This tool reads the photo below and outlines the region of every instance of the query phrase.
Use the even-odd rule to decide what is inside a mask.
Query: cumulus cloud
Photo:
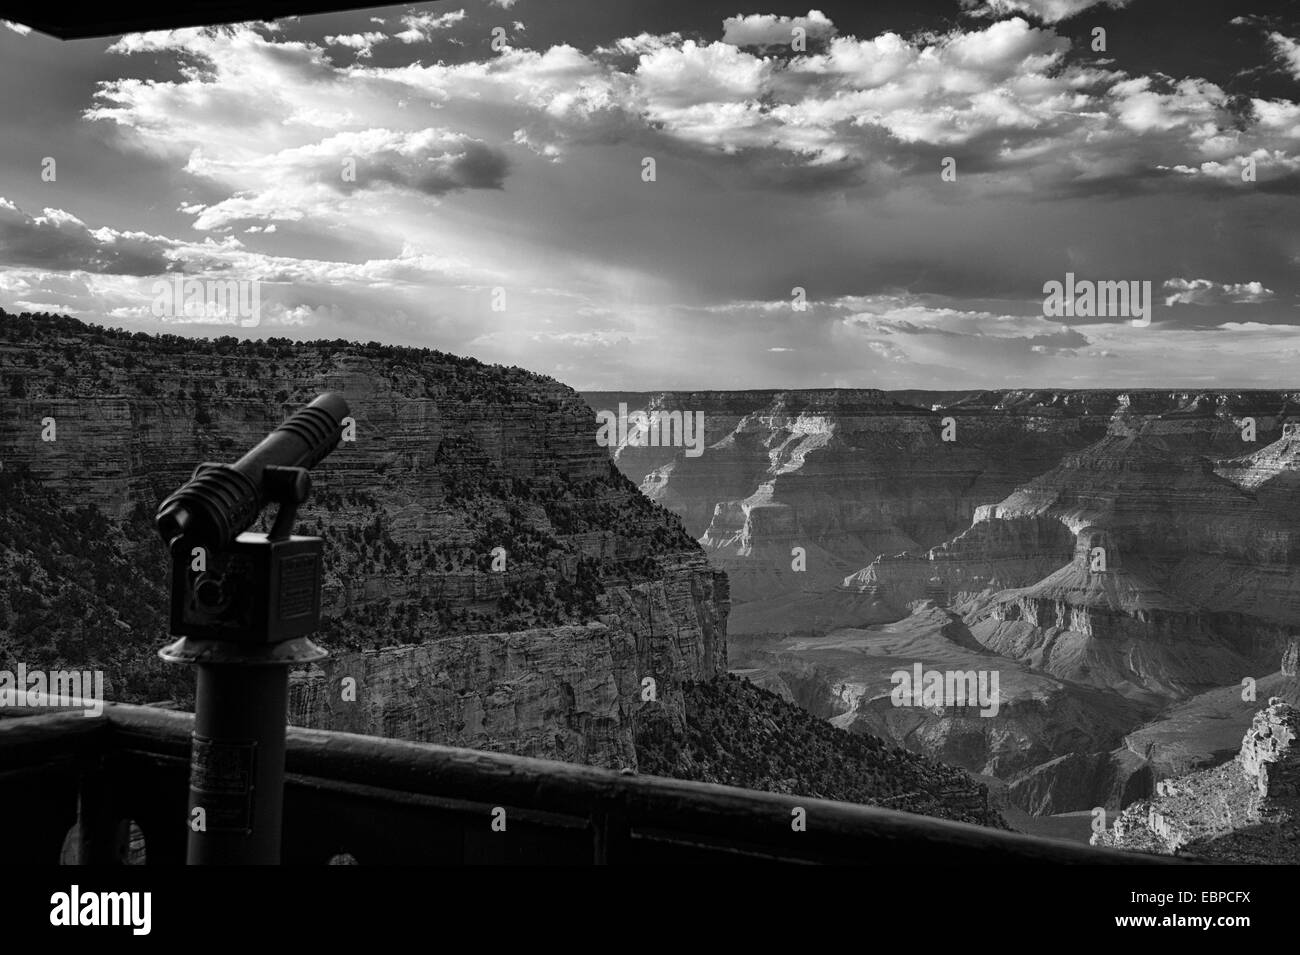
[[[430,126],[396,129],[375,125],[375,117],[387,111],[395,121],[409,125],[412,118],[382,90],[361,94],[351,79],[359,68],[336,69],[310,44],[274,43],[248,27],[219,30],[177,31],[127,37],[115,45],[122,52],[169,49],[185,55],[184,83],[125,80],[103,83],[87,118],[113,123],[133,133],[136,147],[183,162],[183,171],[229,189],[228,198],[185,206],[195,216],[196,229],[224,228],[242,220],[293,221],[334,217],[338,196],[387,187],[436,198],[461,189],[501,189],[510,164],[502,149],[466,134]]]
[[[1300,79],[1300,42],[1277,32],[1270,32],[1269,39],[1276,57],[1291,74],[1295,79]]]
[[[762,157],[771,151],[796,159],[806,174],[795,177],[790,165],[770,183],[835,188],[869,177],[905,173],[924,161],[927,175],[938,161],[933,149],[964,146],[962,164],[968,175],[1028,170],[1039,189],[1054,181],[1080,191],[1151,188],[1162,171],[1228,164],[1263,149],[1272,159],[1261,177],[1292,178],[1295,145],[1289,105],[1253,99],[1245,110],[1217,85],[1197,78],[1136,77],[1070,59],[1071,40],[1016,16],[975,30],[908,38],[888,32],[869,38],[832,36],[818,52],[781,59],[726,43],[708,43],[671,35],[626,37],[597,51],[637,56],[629,87],[620,71],[586,71],[585,82],[601,89],[603,100],[679,139],[732,154],[749,152],[753,169],[781,168]]]
[[[374,31],[361,34],[335,35],[325,37],[325,42],[329,44],[347,47],[355,50],[358,57],[371,57],[373,46],[387,40],[388,36],[381,32]]]
[[[203,44],[208,40],[223,36],[233,38],[239,31],[229,30],[215,30],[203,27],[191,27],[171,30],[150,31],[125,34],[107,48],[108,53],[129,54],[147,52],[186,51]]]
[[[464,19],[466,15],[463,8],[443,14],[425,13],[414,13],[402,16],[401,21],[406,29],[396,34],[396,38],[406,44],[410,44],[429,40],[436,32],[449,29],[457,23]]]
[[[108,228],[92,229],[75,216],[62,210],[46,208],[40,216],[27,215],[12,202],[0,196],[0,264],[8,266],[28,266],[54,270],[78,270],[108,274],[141,275],[157,274],[172,267],[171,254],[177,245],[165,238],[140,232],[125,232]]]
[[[1156,81],[1149,77],[1140,77],[1115,83],[1110,90],[1117,118],[1122,125],[1139,133],[1167,131],[1178,128],[1197,130],[1207,123],[1213,123],[1222,116],[1224,101],[1223,91],[1214,84],[1202,79],[1190,78],[1182,80],[1163,91],[1156,89]]]
[[[820,53],[780,60],[723,43],[653,43],[642,37],[630,107],[677,137],[726,151],[774,149],[796,156],[811,166],[850,162],[864,167],[881,154],[881,134],[903,144],[940,145],[967,143],[986,135],[1056,136],[1065,120],[1093,102],[1087,91],[1111,78],[1106,73],[1077,67],[1061,68],[1070,41],[1015,18],[972,32],[957,31],[932,39],[906,39],[890,32],[871,39],[835,36]]]
[[[32,28],[20,23],[0,19],[0,25],[9,30],[24,36],[28,35],[32,32]]]
[[[816,42],[825,41],[837,32],[831,20],[818,10],[810,10],[806,16],[785,16],[758,14],[733,16],[724,19],[722,42],[742,47],[791,46],[795,29],[801,29],[806,40]]]
[[[1193,166],[1185,164],[1156,167],[1183,176],[1232,184],[1248,181],[1247,176],[1253,168],[1257,177],[1261,168],[1272,178],[1267,185],[1270,191],[1294,191],[1294,186],[1290,186],[1300,175],[1300,155],[1292,156],[1283,151],[1258,148],[1238,156],[1234,156],[1221,160],[1208,160]]]
[[[643,32],[634,37],[622,37],[617,39],[611,44],[597,47],[595,52],[602,54],[613,54],[638,55],[666,48],[677,47],[682,41],[682,35],[676,32],[655,35]]]
[[[1163,288],[1168,293],[1165,298],[1165,306],[1182,305],[1217,306],[1228,304],[1254,304],[1267,301],[1275,297],[1274,291],[1264,287],[1262,283],[1257,281],[1242,283],[1218,283],[1205,279],[1172,278],[1164,282]]]
[[[1204,80],[1137,77],[1069,60],[1070,40],[1017,17],[974,30],[910,38],[887,32],[871,38],[830,35],[833,25],[815,10],[804,17],[737,16],[727,21],[731,38],[762,40],[799,19],[822,25],[828,40],[815,52],[791,57],[766,55],[760,48],[663,34],[619,38],[588,53],[561,44],[542,51],[509,50],[484,61],[377,69],[357,65],[341,76],[310,44],[270,43],[250,30],[162,33],[125,38],[113,48],[121,52],[173,49],[192,58],[184,85],[119,81],[103,85],[89,116],[168,134],[151,136],[154,149],[203,148],[214,140],[201,118],[205,112],[255,123],[295,123],[340,128],[382,109],[369,94],[380,86],[440,103],[474,100],[485,113],[512,114],[509,134],[523,128],[526,143],[544,143],[549,157],[563,155],[565,142],[625,139],[648,132],[728,155],[747,154],[746,168],[769,186],[800,189],[837,188],[871,179],[886,183],[923,165],[928,175],[938,160],[933,150],[962,147],[965,176],[1029,170],[1034,179],[1002,180],[998,188],[1044,187],[1054,180],[1080,190],[1149,187],[1162,172],[1187,184],[1227,180],[1215,172],[1261,150],[1270,158],[1260,179],[1296,177],[1294,105],[1255,99],[1245,116],[1221,88]],[[371,34],[331,38],[361,48]]]
[[[775,66],[770,61],[744,53],[729,45],[720,43],[698,44],[693,40],[686,40],[680,46],[659,48],[641,56],[636,71],[642,96],[648,101],[658,104],[690,105],[709,102],[750,100],[761,93]]]

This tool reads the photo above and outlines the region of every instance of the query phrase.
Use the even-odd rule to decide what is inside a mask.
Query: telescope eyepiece
[[[189,533],[196,523],[191,511],[182,502],[173,502],[158,511],[155,522],[163,541],[169,548],[174,546]]]

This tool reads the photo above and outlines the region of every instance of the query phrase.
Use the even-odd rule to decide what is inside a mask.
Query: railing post
[[[77,844],[77,864],[82,865],[117,865],[123,861],[119,852],[116,814],[113,809],[112,792],[108,773],[103,763],[103,757],[99,757],[81,776],[78,793]]]
[[[623,793],[599,800],[592,812],[591,821],[593,835],[594,865],[618,864],[627,860],[627,851],[630,841],[630,828]]]

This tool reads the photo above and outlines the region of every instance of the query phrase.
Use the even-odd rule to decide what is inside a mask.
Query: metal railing
[[[321,864],[347,857],[361,865],[503,863],[522,864],[694,863],[757,861],[856,864],[1178,864],[1178,859],[1122,853],[865,806],[633,774],[498,753],[291,727],[288,732],[282,856],[285,864]],[[0,718],[0,805],[7,855],[37,864],[74,858],[88,865],[123,862],[128,822],[139,828],[147,864],[183,864],[186,851],[191,714],[109,702],[100,717],[89,719],[76,710]],[[806,830],[793,831],[793,808],[805,810]]]

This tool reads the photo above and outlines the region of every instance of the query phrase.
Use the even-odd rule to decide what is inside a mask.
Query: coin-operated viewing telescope
[[[165,661],[197,664],[196,720],[192,739],[188,859],[189,864],[276,864],[279,860],[289,668],[327,656],[308,637],[319,625],[323,539],[291,535],[297,509],[311,491],[309,471],[337,446],[349,407],[340,395],[326,392],[298,411],[234,464],[201,463],[189,481],[161,502],[155,522],[172,555],[170,632],[179,639],[159,652]],[[246,531],[270,502],[279,505],[270,534]]]

